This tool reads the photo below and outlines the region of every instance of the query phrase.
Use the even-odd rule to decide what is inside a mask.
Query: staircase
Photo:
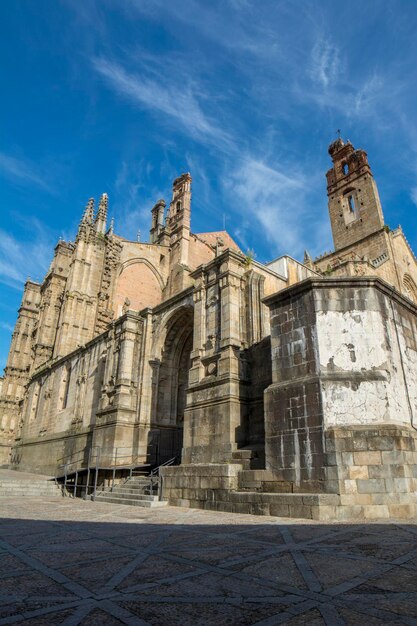
[[[240,448],[236,450],[232,453],[232,464],[237,464],[241,465],[243,470],[256,469],[261,469],[264,467],[265,457],[264,447],[262,446],[252,445],[254,446]]]
[[[62,497],[62,489],[55,482],[55,480],[45,476],[5,469],[0,469],[0,498],[7,497]]]
[[[117,484],[112,488],[96,493],[95,502],[102,502],[127,505],[148,508],[153,508],[167,506],[168,502],[159,500],[158,491],[158,481],[157,479],[152,482],[150,476],[134,476],[123,483]]]

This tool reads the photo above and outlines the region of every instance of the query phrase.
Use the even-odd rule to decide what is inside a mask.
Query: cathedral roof
[[[205,243],[211,246],[215,246],[218,239],[222,239],[225,248],[229,248],[233,249],[237,251],[241,251],[239,247],[229,234],[225,231],[214,231],[216,232],[198,233],[194,234]]]

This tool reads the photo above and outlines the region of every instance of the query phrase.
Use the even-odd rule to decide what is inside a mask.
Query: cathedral
[[[26,282],[0,390],[0,463],[7,467],[53,475],[67,459],[82,473],[92,454],[99,455],[102,468],[161,467],[161,497],[175,505],[230,511],[322,519],[407,518],[416,515],[417,466],[417,262],[401,228],[392,230],[385,224],[377,187],[365,151],[339,138],[328,147],[332,165],[327,174],[328,205],[335,250],[313,260],[307,252],[302,263],[286,255],[263,265],[242,252],[227,232],[191,233],[191,176],[187,172],[174,180],[169,208],[161,198],[152,209],[149,242],[122,239],[107,222],[108,198],[103,193],[96,208],[94,199],[88,200],[74,242],[59,241],[43,283]]]

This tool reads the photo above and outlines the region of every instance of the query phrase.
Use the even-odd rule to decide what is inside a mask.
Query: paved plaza
[[[108,624],[193,626],[242,625],[273,626],[278,624],[319,626],[397,624],[417,625],[417,525],[406,523],[331,524],[289,519],[220,513],[170,507],[155,510],[61,498],[3,498],[0,502],[2,517],[0,529],[1,587],[0,624],[63,625],[67,626]]]

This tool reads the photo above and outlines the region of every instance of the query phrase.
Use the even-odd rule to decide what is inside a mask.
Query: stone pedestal
[[[397,294],[383,281],[373,278],[349,279],[309,279],[268,299],[271,315],[271,342],[273,383],[265,392],[266,467],[278,482],[290,486],[292,492],[323,492],[339,494],[345,517],[409,517],[415,514],[417,463],[415,448],[417,432],[412,428],[417,397],[414,381],[417,374],[417,349],[415,334],[417,309],[410,301]]]

